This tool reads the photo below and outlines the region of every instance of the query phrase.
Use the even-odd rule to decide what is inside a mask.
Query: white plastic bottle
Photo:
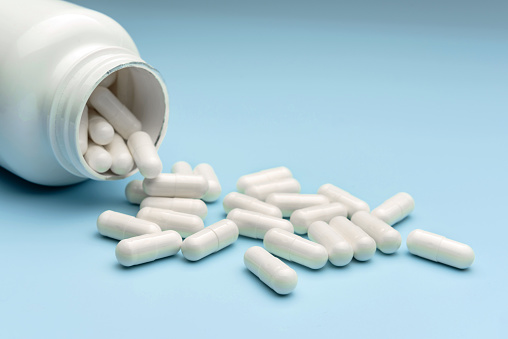
[[[100,174],[90,168],[85,161],[79,146],[79,127],[82,113],[92,91],[107,77],[116,77],[115,82],[109,88],[133,113],[142,123],[142,130],[148,133],[156,146],[160,145],[166,131],[169,112],[167,91],[160,74],[141,59],[134,43],[126,31],[112,19],[100,13],[67,2],[54,0],[0,0],[0,166],[27,180],[44,185],[65,185],[79,182],[89,178],[100,180],[109,180],[127,177],[134,173],[135,169],[124,175],[116,175],[110,171]]]

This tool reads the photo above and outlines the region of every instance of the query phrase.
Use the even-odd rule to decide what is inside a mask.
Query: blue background
[[[206,225],[224,218],[222,197],[233,190],[238,176],[279,165],[290,167],[305,193],[314,193],[320,185],[330,181],[368,202],[372,208],[401,190],[414,196],[417,207],[411,216],[396,226],[405,241],[395,255],[376,254],[372,260],[339,268],[329,264],[317,272],[290,262],[300,278],[295,292],[280,298],[244,268],[243,252],[260,241],[241,237],[235,244],[194,264],[186,261],[182,255],[127,269],[118,264],[113,253],[117,242],[97,235],[96,218],[106,208],[135,215],[137,207],[126,202],[123,191],[127,182],[88,182],[70,187],[48,188],[27,183],[0,168],[0,252],[2,259],[0,278],[0,337],[138,337],[230,337],[265,338],[294,336],[331,337],[427,338],[434,337],[489,338],[507,337],[507,206],[508,9],[507,2],[427,1],[276,1],[152,1],[129,2],[119,1],[81,1],[77,2],[114,17],[133,36],[145,60],[159,69],[167,81],[171,101],[169,130],[160,151],[166,171],[177,160],[212,163],[222,183],[224,193],[219,201],[210,205]],[[408,233],[418,227],[469,244],[477,254],[472,268],[462,271],[409,255],[405,243]]]

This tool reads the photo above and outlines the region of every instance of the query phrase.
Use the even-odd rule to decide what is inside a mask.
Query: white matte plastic
[[[171,169],[171,173],[189,174],[193,174],[193,172],[192,168],[190,164],[184,161],[179,161],[175,163],[174,163]]]
[[[393,225],[406,217],[414,210],[415,204],[414,200],[410,194],[404,192],[400,192],[385,201],[371,212],[372,215],[378,218],[391,225]]]
[[[283,180],[274,181],[264,184],[248,186],[245,191],[245,195],[251,196],[257,199],[264,201],[270,194],[275,193],[300,193],[301,187],[299,183],[296,179],[292,178],[282,179]]]
[[[146,178],[152,179],[157,177],[162,171],[162,163],[157,153],[157,150],[150,136],[145,131],[140,131],[132,134],[127,140],[128,147],[141,174]]]
[[[343,216],[339,216],[332,219],[329,224],[332,228],[346,239],[350,244],[353,248],[354,252],[354,258],[359,261],[366,261],[372,258],[375,253],[376,249],[376,244],[375,240],[359,227]]]
[[[139,205],[148,195],[144,192],[143,187],[143,182],[140,180],[131,180],[126,186],[125,191],[125,195],[128,201],[133,204],[137,204]]]
[[[112,160],[111,171],[116,174],[121,175],[126,175],[132,170],[134,165],[134,161],[132,156],[124,140],[120,135],[115,133],[112,141],[103,147],[111,154]]]
[[[100,234],[104,236],[119,240],[145,234],[161,232],[161,228],[159,226],[152,222],[136,218],[132,216],[109,210],[104,212],[98,217],[97,224],[97,228]]]
[[[310,226],[308,230],[308,235],[309,239],[324,246],[328,253],[328,258],[331,263],[336,266],[345,266],[352,260],[354,252],[352,247],[345,238],[334,230],[324,221],[315,221]]]
[[[98,85],[107,88],[111,87],[115,82],[117,78],[117,74],[118,73],[114,72],[110,74]]]
[[[88,116],[88,127],[90,139],[94,141],[96,144],[104,146],[112,142],[115,132],[113,126],[104,118],[100,115],[93,109],[89,109]]]
[[[101,146],[96,144],[90,139],[88,143],[88,148],[85,154],[84,153],[84,158],[88,165],[95,171],[99,173],[103,173],[109,170],[112,164],[112,159],[110,154]]]
[[[272,193],[266,198],[265,202],[272,205],[276,206],[281,209],[284,217],[289,217],[296,210],[301,209],[312,206],[329,204],[330,203],[329,199],[325,196],[320,194],[311,194],[289,193]]]
[[[343,204],[339,203],[330,203],[332,204],[312,206],[302,209],[297,210],[293,212],[290,218],[291,223],[292,223],[296,233],[303,234],[307,233],[309,227],[312,223],[316,221],[320,221],[329,222],[333,218],[337,216],[347,216],[347,208]]]
[[[144,191],[150,196],[167,197],[192,198],[200,198],[208,191],[208,181],[201,176],[169,173],[164,173],[154,178],[146,178],[143,182]]]
[[[202,198],[205,202],[211,202],[215,201],[220,197],[222,190],[220,183],[212,166],[206,163],[201,163],[196,166],[193,172],[196,175],[200,175],[208,181],[208,189],[206,193]]]
[[[151,207],[171,210],[184,213],[196,215],[200,217],[201,219],[205,219],[207,215],[207,207],[205,203],[201,200],[197,199],[179,198],[155,197],[147,197],[140,203],[140,208]]]
[[[227,216],[227,219],[234,221],[238,228],[241,235],[252,238],[263,239],[267,231],[273,228],[278,228],[283,229],[293,234],[294,230],[292,224],[287,220],[280,218],[267,215],[256,212],[236,208],[229,212]]]
[[[184,257],[188,260],[193,261],[197,261],[228,246],[237,240],[239,233],[238,228],[234,222],[230,220],[224,219],[188,237],[183,241],[181,249]]]
[[[137,214],[137,218],[150,221],[156,223],[163,231],[168,230],[173,230],[179,233],[182,238],[185,238],[204,229],[204,222],[200,217],[192,214],[183,213],[170,210],[150,207],[143,207]]]
[[[371,237],[375,240],[378,249],[385,254],[391,254],[395,252],[400,248],[402,239],[400,233],[388,224],[365,211],[356,212],[351,219],[353,223],[361,228]]]
[[[88,146],[88,110],[89,112],[88,106],[85,105],[85,106],[82,113],[79,128],[79,142],[81,154],[85,154],[87,150]]]
[[[275,168],[267,169],[262,171],[250,174],[245,175],[239,178],[237,182],[237,189],[239,193],[244,193],[248,186],[259,185],[269,183],[275,181],[279,181],[286,178],[292,178],[292,173],[288,168],[284,167],[277,167]]]
[[[348,210],[348,218],[350,218],[358,211],[365,211],[369,212],[370,208],[368,204],[364,201],[354,196],[338,187],[331,184],[324,184],[318,189],[318,193],[326,196],[333,202],[339,202],[345,205]]]
[[[279,218],[282,218],[282,212],[278,207],[268,204],[253,197],[248,196],[244,194],[236,192],[231,192],[224,197],[223,204],[224,209],[227,214],[232,210],[236,208],[240,208],[246,210],[257,212]]]

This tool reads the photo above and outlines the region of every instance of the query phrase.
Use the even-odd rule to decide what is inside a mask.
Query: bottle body
[[[94,172],[84,161],[79,145],[79,125],[82,112],[93,90],[109,75],[116,72],[116,82],[110,89],[138,118],[156,146],[160,145],[166,131],[169,112],[166,88],[158,72],[141,59],[134,43],[126,31],[117,23],[105,15],[63,1],[49,0],[0,0],[0,166],[27,180],[44,185],[64,185],[76,183],[89,178],[100,180],[110,180],[122,178],[135,173],[135,169],[124,176],[119,176],[109,172],[101,174]]]

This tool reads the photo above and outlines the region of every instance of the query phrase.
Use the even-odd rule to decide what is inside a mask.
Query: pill
[[[354,253],[354,258],[359,261],[366,261],[372,258],[376,250],[376,244],[375,240],[359,227],[343,216],[339,216],[332,219],[329,224],[333,229],[341,235],[349,242],[353,249]]]
[[[137,218],[150,221],[156,223],[163,231],[168,230],[173,230],[179,233],[182,238],[185,238],[204,229],[204,222],[200,217],[192,214],[183,213],[170,210],[150,207],[143,207],[137,214]]]
[[[241,235],[248,237],[259,239],[263,239],[266,232],[273,228],[280,228],[292,233],[294,232],[292,224],[288,220],[263,214],[256,212],[236,208],[229,212],[227,216],[227,219],[234,221],[238,228]]]
[[[81,154],[85,154],[86,151],[88,147],[88,106],[85,105],[84,109],[83,109],[79,126],[79,145],[81,153]]]
[[[181,236],[176,232],[171,230],[161,232],[142,235],[126,239],[120,241],[116,247],[115,254],[119,263],[124,266],[130,266],[137,265],[153,261],[159,259],[171,256],[179,252],[182,242]]]
[[[272,254],[297,263],[313,269],[318,269],[323,267],[328,260],[328,254],[326,249],[322,245],[303,238],[299,236],[282,229],[274,228],[266,232],[263,242],[265,249]]]
[[[352,216],[351,221],[365,231],[369,236],[375,240],[377,248],[382,252],[386,254],[390,254],[396,252],[400,247],[402,239],[400,233],[388,224],[381,220],[373,216],[369,212],[363,211],[359,211]]]
[[[203,219],[207,216],[207,207],[205,203],[201,200],[197,199],[177,198],[155,197],[147,197],[140,203],[140,208],[151,207],[171,210],[184,213],[196,215]]]
[[[324,221],[315,221],[309,226],[308,233],[309,239],[324,246],[328,253],[328,258],[331,263],[336,266],[345,266],[352,260],[354,252],[352,247],[344,237],[335,231]]]
[[[239,178],[237,182],[237,190],[241,193],[245,192],[246,188],[249,186],[264,184],[271,182],[276,181],[287,178],[292,178],[292,173],[288,168],[284,167],[278,167],[274,168],[268,169],[262,171],[250,174],[245,175]]]
[[[169,173],[164,173],[154,178],[145,178],[143,185],[144,190],[149,196],[168,197],[191,198],[200,198],[208,191],[208,181],[201,176]]]
[[[111,154],[112,160],[111,171],[118,175],[125,175],[133,169],[134,163],[132,156],[124,140],[120,135],[115,133],[112,142],[103,147]]]
[[[371,212],[372,215],[378,218],[391,225],[393,225],[406,217],[413,211],[415,206],[414,200],[409,194],[404,192],[400,192],[385,201]]]
[[[289,179],[284,179],[260,185],[250,186],[245,190],[245,194],[253,197],[263,201],[272,193],[299,193],[301,189],[299,182],[293,178],[287,178]]]
[[[117,73],[115,72],[110,74],[98,85],[100,86],[108,88],[109,87],[115,83],[117,77]]]
[[[332,204],[312,206],[302,209],[297,210],[293,212],[290,218],[290,222],[292,223],[296,233],[301,234],[307,233],[309,227],[312,223],[316,221],[320,221],[329,222],[333,218],[337,216],[347,216],[347,208],[343,204],[339,203],[330,203]]]
[[[159,226],[152,222],[136,218],[132,216],[109,210],[102,213],[97,220],[97,228],[100,234],[104,236],[119,240],[145,234],[161,232],[161,228]]]
[[[141,174],[146,178],[155,178],[162,172],[162,163],[157,153],[157,150],[150,136],[146,132],[140,131],[132,134],[127,141],[128,147]]]
[[[175,163],[174,163],[171,169],[171,173],[189,174],[193,174],[193,172],[192,168],[190,164],[184,161],[179,161]]]
[[[97,145],[105,145],[110,143],[113,139],[115,131],[112,125],[101,116],[93,109],[89,109],[88,118],[89,116],[88,128],[90,139],[94,141]]]
[[[272,193],[266,198],[265,202],[272,205],[276,206],[281,209],[284,217],[289,217],[296,210],[312,206],[319,205],[329,204],[330,203],[329,199],[325,196],[320,194],[311,194],[289,193]]]
[[[103,173],[109,170],[112,164],[112,160],[111,156],[103,147],[96,144],[90,139],[88,142],[88,148],[85,154],[84,153],[84,158],[88,165],[95,171],[99,173]]]
[[[197,261],[228,246],[237,240],[239,233],[238,228],[234,222],[230,220],[224,219],[188,237],[183,241],[181,249],[184,257],[188,260],[193,261]]]
[[[235,208],[239,208],[256,212],[280,218],[282,218],[282,213],[278,207],[271,205],[257,199],[238,192],[231,192],[224,197],[223,204],[224,209],[226,213],[228,213]]]
[[[470,246],[447,238],[443,236],[422,230],[416,229],[411,232],[407,238],[407,247],[410,253],[432,261],[441,263],[461,269],[465,269],[469,267],[473,264],[475,257],[474,252]]]
[[[127,185],[125,189],[125,195],[128,201],[133,204],[140,204],[148,195],[144,192],[142,182],[141,180],[131,180]]]
[[[341,189],[338,187],[331,184],[324,184],[318,189],[318,193],[326,196],[333,202],[339,202],[345,205],[348,210],[348,218],[350,218],[358,211],[365,211],[369,212],[370,208],[368,204],[362,200]]]
[[[129,109],[119,101],[117,97],[108,89],[102,86],[98,86],[91,95],[89,99],[90,104],[106,119],[123,138],[127,140],[135,132],[141,131],[142,127],[141,123]]]
[[[298,280],[296,272],[283,262],[261,247],[257,246],[253,246],[246,251],[244,255],[244,260],[245,266],[265,284],[277,293],[283,295],[291,293],[296,288]]]
[[[210,164],[205,163],[201,163],[203,164],[198,164],[195,168],[193,172],[196,175],[200,175],[208,181],[208,189],[202,199],[207,202],[211,202],[215,201],[220,197],[222,190],[220,183],[213,169]]]

